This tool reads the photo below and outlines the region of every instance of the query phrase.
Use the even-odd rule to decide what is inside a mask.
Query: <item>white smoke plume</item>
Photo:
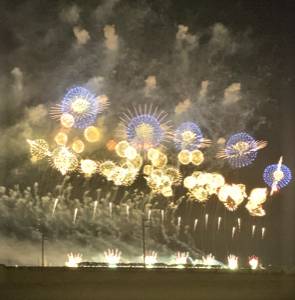
[[[73,5],[72,5],[63,9],[60,14],[60,16],[61,20],[65,22],[70,24],[74,24],[78,23],[78,22],[80,18],[80,14],[81,10],[80,7],[75,4]]]
[[[236,103],[240,101],[241,97],[241,84],[239,83],[233,83],[224,90],[224,94],[223,105],[231,105]]]
[[[199,94],[200,98],[203,99],[207,96],[208,89],[209,83],[209,81],[207,80],[203,81],[201,83],[201,88]]]
[[[214,54],[219,51],[223,51],[227,54],[233,54],[237,49],[237,44],[233,39],[227,27],[226,27],[221,23],[216,23],[212,28],[212,36],[210,41],[210,45],[212,49],[213,54]]]
[[[176,115],[183,114],[181,113],[187,112],[192,105],[192,103],[190,99],[186,99],[182,101],[177,104],[174,111]]]
[[[114,25],[106,25],[104,28],[105,44],[106,48],[111,51],[119,50],[118,49],[119,45],[118,36],[116,33],[116,30]]]
[[[145,81],[145,85],[144,92],[145,96],[148,96],[152,93],[151,92],[155,90],[157,86],[157,83],[156,76],[151,75],[147,77]]]
[[[20,68],[16,67],[11,71],[12,76],[14,77],[14,81],[12,89],[13,89],[14,97],[15,95],[16,99],[21,99],[23,95],[24,86],[23,85],[23,73]]]
[[[76,26],[73,28],[73,32],[76,38],[78,45],[84,45],[90,40],[90,36],[88,31],[78,26]]]

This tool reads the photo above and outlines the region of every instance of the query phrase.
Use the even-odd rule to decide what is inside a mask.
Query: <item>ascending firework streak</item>
[[[241,229],[241,219],[239,218],[237,220],[239,232]]]
[[[73,218],[73,224],[77,223],[76,222],[77,215],[78,211],[78,208],[75,208]]]
[[[266,228],[264,227],[263,226],[261,234],[261,238],[264,239]]]
[[[236,231],[236,227],[234,227],[236,226],[232,227],[232,239],[233,239]]]
[[[252,237],[253,239],[256,229],[256,225],[252,225]]]
[[[129,218],[130,208],[128,204],[126,204],[126,212],[127,218]]]
[[[161,221],[164,222],[165,212],[164,210],[161,210]]]
[[[209,218],[208,214],[205,214],[205,227],[207,231],[208,223],[208,216]]]
[[[59,199],[57,197],[54,202],[53,208],[52,211],[52,216],[53,218],[56,208],[56,207],[58,203]]]
[[[196,230],[198,223],[198,219],[195,219],[194,222],[194,232]]]
[[[220,230],[221,220],[222,222],[222,217],[218,217],[217,230],[218,232]]]
[[[180,215],[177,219],[177,225],[178,229],[180,229],[181,223],[181,218]]]
[[[92,219],[94,219],[96,215],[97,205],[98,205],[98,201],[96,200],[95,202],[94,200],[93,211]]]
[[[113,203],[111,202],[109,202],[109,213],[110,217],[112,217],[113,205]]]
[[[147,218],[149,222],[151,219],[152,210],[150,208],[148,211],[148,217]]]

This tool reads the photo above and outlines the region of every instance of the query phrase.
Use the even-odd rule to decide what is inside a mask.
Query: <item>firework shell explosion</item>
[[[30,146],[31,156],[33,162],[47,158],[52,166],[63,175],[73,172],[78,172],[89,178],[98,173],[117,186],[131,186],[141,173],[153,195],[158,194],[167,198],[174,197],[174,187],[181,185],[188,190],[187,197],[192,200],[205,203],[215,194],[228,210],[235,211],[247,197],[245,184],[228,184],[222,174],[212,172],[200,171],[194,171],[191,175],[182,177],[187,171],[169,164],[168,156],[164,151],[163,143],[172,137],[170,124],[166,119],[167,115],[163,112],[146,105],[123,114],[122,118],[124,135],[126,139],[118,142],[114,141],[112,148],[120,161],[107,160],[99,161],[81,156],[88,143],[94,144],[100,140],[101,132],[100,128],[91,125],[108,102],[108,98],[104,95],[99,102],[96,96],[86,89],[81,87],[76,87],[69,90],[62,100],[60,120],[64,128],[55,135],[54,140],[57,145],[52,151],[45,139],[27,140]],[[195,166],[200,166],[206,157],[199,148],[209,146],[210,140],[204,139],[200,128],[194,122],[184,122],[176,130],[174,134],[174,140],[176,147],[180,151],[177,155],[178,162],[184,166],[191,164]],[[232,135],[227,141],[224,149],[216,155],[220,158],[227,159],[230,165],[235,168],[240,168],[252,164],[256,158],[258,150],[264,148],[268,143],[261,141],[257,141],[247,133],[242,132]],[[263,179],[273,192],[285,186],[291,181],[291,171],[284,165],[281,158],[279,163],[267,167],[264,172]],[[255,188],[250,193],[245,207],[251,216],[264,216],[265,212],[262,205],[267,200],[267,190],[263,188]],[[69,133],[71,126],[83,129],[84,142],[77,135],[68,146],[70,136]]]
[[[198,125],[192,122],[184,122],[176,129],[174,139],[175,144],[177,149],[180,150],[187,150],[192,151],[205,146],[209,143],[209,140],[204,140],[202,132]]]
[[[84,129],[89,126],[95,123],[97,116],[107,107],[108,103],[105,97],[98,97],[86,88],[77,86],[77,87],[70,88],[63,98],[60,105],[52,109],[52,116],[60,119],[62,125],[67,128],[76,127],[74,128]]]
[[[232,168],[239,168],[247,166],[253,163],[257,156],[258,150],[267,146],[267,142],[261,141],[256,141],[253,137],[246,133],[242,132],[241,133],[237,133],[231,136],[226,143],[225,148],[217,154],[217,157],[227,159]]]
[[[282,159],[279,160],[281,161],[277,164],[272,164],[266,167],[263,173],[263,179],[266,184],[272,189],[272,193],[278,190],[283,188],[289,184],[292,178],[292,174],[291,171],[286,165],[282,164]]]
[[[129,143],[131,143],[136,149],[141,150],[146,150],[157,147],[169,137],[169,130],[170,128],[166,119],[167,115],[163,112],[158,112],[158,110],[151,107],[144,106],[144,108],[139,107],[138,109],[134,109],[134,113],[128,110],[121,119],[123,123],[124,131],[126,137]]]

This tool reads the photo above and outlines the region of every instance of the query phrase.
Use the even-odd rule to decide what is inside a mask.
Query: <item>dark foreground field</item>
[[[46,299],[55,300],[78,300],[99,299],[103,300],[120,299],[136,300],[145,299],[173,300],[178,299],[184,300],[197,299],[219,300],[244,299],[250,300],[261,299],[274,300],[289,299],[295,299],[295,275],[291,275],[261,271],[254,272],[248,271],[231,272],[226,270],[211,270],[145,269],[125,268],[116,269],[100,268],[84,268],[72,269],[68,268],[4,267],[0,267],[0,299],[7,300],[38,300]]]

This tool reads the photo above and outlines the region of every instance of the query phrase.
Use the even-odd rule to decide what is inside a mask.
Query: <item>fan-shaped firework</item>
[[[256,141],[253,137],[246,133],[242,132],[241,133],[237,133],[231,136],[228,140],[226,144],[224,149],[218,153],[217,157],[227,159],[230,165],[234,168],[239,168],[244,167],[249,165],[256,159],[258,150],[267,146],[267,142],[263,141]]]
[[[30,145],[30,149],[31,157],[32,161],[36,161],[41,160],[46,157],[49,156],[51,156],[51,154],[49,150],[49,146],[47,142],[43,139],[32,140],[28,139],[27,140],[28,144]]]
[[[100,97],[98,97],[87,89],[83,87],[78,86],[70,89],[65,95],[62,100],[60,106],[53,108],[52,113],[53,117],[57,117],[61,119],[62,125],[68,128],[71,127],[79,128],[83,129],[93,124],[96,120],[98,114],[107,106],[107,102],[105,102],[105,98],[103,98],[103,101],[100,101]]]
[[[147,106],[144,106],[144,108],[135,109],[134,113],[128,111],[121,120],[122,120],[124,127],[125,134],[127,139],[136,149],[145,150],[155,147],[159,145],[169,137],[169,126],[167,121],[165,121],[167,115],[163,112],[158,112],[158,109],[153,110],[151,106],[148,110]]]
[[[180,150],[187,150],[192,151],[199,148],[206,146],[209,142],[209,140],[204,139],[201,130],[198,125],[192,122],[184,122],[176,129],[175,134],[174,141],[177,149]]]
[[[279,189],[283,188],[288,185],[292,178],[291,170],[286,166],[287,165],[282,164],[282,156],[277,164],[273,164],[266,167],[263,173],[263,178],[266,184],[272,189],[271,194]]]

